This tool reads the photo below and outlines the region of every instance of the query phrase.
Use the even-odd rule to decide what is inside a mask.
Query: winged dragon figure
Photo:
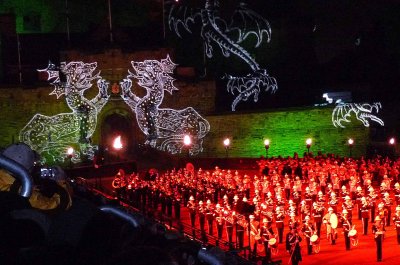
[[[75,163],[81,161],[83,155],[92,160],[97,146],[91,145],[90,138],[94,132],[97,124],[97,116],[110,97],[107,93],[109,83],[100,77],[100,72],[94,73],[98,63],[68,62],[70,63],[62,62],[59,68],[51,63],[44,69],[38,71],[47,73],[48,77],[47,79],[55,89],[49,95],[56,95],[58,100],[64,94],[67,105],[73,111],[69,113],[62,113],[52,116],[47,116],[40,114],[36,114],[26,125],[20,132],[20,140],[31,146],[31,148],[40,154],[45,163],[59,162],[63,162],[66,157],[66,151],[68,147],[74,146],[75,150],[71,161]],[[97,80],[98,94],[91,100],[85,98],[84,92],[92,87],[92,81]]]
[[[170,29],[175,31],[180,38],[180,26],[190,33],[192,33],[191,26],[200,20],[202,24],[200,35],[204,41],[205,47],[205,53],[209,59],[213,56],[213,44],[218,45],[223,55],[228,58],[232,53],[245,62],[250,68],[253,71],[244,77],[239,77],[230,75],[226,75],[228,92],[237,95],[231,105],[232,111],[235,111],[237,104],[242,101],[247,101],[252,95],[254,102],[257,102],[261,87],[273,93],[277,90],[277,83],[275,78],[271,77],[265,69],[262,69],[252,56],[240,44],[244,41],[251,35],[256,37],[256,42],[255,47],[259,47],[265,37],[269,43],[271,36],[271,28],[268,21],[255,12],[247,8],[245,4],[241,3],[232,16],[232,21],[229,26],[225,20],[221,18],[218,11],[219,5],[218,0],[206,0],[204,8],[200,9],[191,9],[185,6],[173,5],[170,10],[168,20]],[[230,37],[237,34],[237,38]]]
[[[371,122],[375,122],[384,127],[384,121],[378,117],[374,113],[378,113],[382,106],[380,102],[376,102],[371,104],[367,103],[338,103],[334,109],[332,113],[332,122],[335,127],[346,128],[342,123],[350,123],[353,115],[355,116],[357,120],[361,121],[365,127],[369,127]]]
[[[121,96],[125,102],[132,110],[135,114],[139,127],[146,136],[146,140],[145,144],[157,149],[169,152],[172,154],[180,153],[185,149],[184,140],[185,135],[190,135],[192,142],[189,148],[189,153],[194,155],[202,151],[202,147],[203,139],[210,129],[209,123],[195,111],[192,107],[188,107],[182,110],[177,110],[169,108],[159,108],[163,101],[165,90],[171,94],[175,90],[179,90],[173,85],[174,79],[169,75],[173,73],[176,66],[167,55],[167,58],[160,61],[154,60],[146,60],[142,62],[131,62],[135,73],[129,72],[128,77],[119,83],[122,89]],[[142,97],[137,96],[131,91],[132,83],[131,77],[138,80],[138,85],[142,87],[146,90],[146,95]]]

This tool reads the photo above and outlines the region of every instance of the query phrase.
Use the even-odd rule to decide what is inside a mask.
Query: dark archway
[[[132,120],[129,115],[125,115],[117,113],[113,113],[105,117],[101,125],[101,142],[100,146],[105,149],[109,159],[114,159],[114,160],[119,158],[124,159],[129,159],[134,157],[135,146],[137,146],[137,137],[135,137],[135,132]],[[114,139],[120,135],[122,140],[123,148],[119,151],[114,150],[113,145]]]

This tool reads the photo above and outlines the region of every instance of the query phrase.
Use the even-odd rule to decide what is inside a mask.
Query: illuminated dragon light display
[[[75,163],[81,161],[83,155],[92,161],[96,148],[98,147],[91,145],[90,139],[95,130],[97,123],[97,115],[108,101],[109,97],[107,92],[109,83],[100,77],[100,72],[94,73],[98,63],[71,62],[67,63],[63,62],[58,69],[55,65],[50,63],[46,69],[37,70],[49,74],[47,79],[55,88],[49,95],[56,95],[57,99],[65,95],[67,105],[73,111],[69,113],[62,113],[52,116],[47,116],[40,114],[35,115],[20,132],[20,140],[31,146],[32,149],[39,153],[46,163],[57,162],[63,162],[66,157],[66,151],[70,146],[74,146],[74,152],[71,161]],[[91,87],[94,80],[97,80],[97,84],[99,92],[94,98],[90,100],[84,97],[84,92]]]
[[[206,0],[204,9],[195,10],[182,6],[172,6],[169,15],[169,26],[180,38],[179,27],[181,26],[191,33],[190,25],[196,23],[197,18],[201,19],[202,25],[200,35],[204,41],[205,51],[208,58],[213,57],[213,50],[212,43],[218,44],[224,56],[228,57],[233,54],[240,58],[251,68],[252,72],[244,77],[239,77],[228,75],[224,78],[228,79],[227,86],[227,90],[234,95],[238,93],[231,106],[233,112],[240,101],[247,101],[252,95],[255,103],[257,102],[261,87],[273,93],[277,90],[277,83],[275,79],[269,75],[265,69],[262,69],[252,56],[240,44],[251,35],[256,37],[257,41],[254,47],[258,47],[263,41],[265,34],[269,43],[271,36],[271,28],[267,20],[248,8],[242,2],[232,17],[232,22],[228,27],[228,23],[219,16],[218,9],[219,5],[217,0]],[[230,37],[232,33],[238,35],[237,39]],[[244,22],[241,26],[239,22]]]
[[[122,89],[121,96],[123,99],[136,115],[137,120],[139,127],[147,137],[145,144],[157,149],[169,152],[172,154],[181,153],[184,148],[184,135],[190,135],[192,142],[189,148],[189,153],[194,155],[202,151],[202,147],[203,139],[210,129],[209,122],[199,115],[193,108],[189,107],[182,110],[178,110],[167,108],[159,108],[164,98],[165,90],[171,94],[175,90],[179,90],[173,85],[174,79],[170,76],[176,66],[167,55],[167,58],[160,61],[154,60],[146,60],[142,62],[131,62],[135,73],[129,72],[128,77],[119,83]],[[147,92],[144,97],[138,97],[131,91],[132,83],[130,78],[134,78],[138,80],[138,85],[144,88]]]
[[[351,122],[350,118],[354,115],[358,120],[362,122],[365,127],[370,127],[370,121],[375,122],[382,126],[384,126],[383,120],[377,117],[373,112],[378,113],[381,108],[382,108],[381,103],[377,102],[372,104],[366,103],[339,103],[334,109],[332,113],[332,122],[335,127],[346,128],[342,123],[344,122],[349,123]]]

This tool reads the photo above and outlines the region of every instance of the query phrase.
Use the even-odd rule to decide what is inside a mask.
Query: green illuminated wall
[[[306,108],[302,109],[288,109],[261,113],[239,114],[232,114],[220,116],[208,116],[207,118],[211,126],[211,132],[204,145],[205,151],[204,156],[219,157],[225,157],[226,153],[223,144],[223,139],[227,137],[231,138],[231,146],[228,151],[228,157],[256,157],[265,156],[266,152],[263,143],[266,138],[270,139],[271,143],[268,152],[268,156],[292,156],[296,151],[301,157],[307,150],[305,142],[307,138],[312,138],[313,142],[310,151],[316,153],[320,151],[323,153],[331,153],[338,154],[342,156],[349,156],[349,150],[347,141],[350,137],[354,139],[355,143],[352,149],[352,155],[357,157],[365,154],[367,145],[369,141],[369,129],[362,126],[359,121],[354,121],[344,129],[335,128],[332,124],[331,119],[332,108]]]
[[[268,156],[292,156],[296,151],[301,157],[306,150],[305,141],[309,136],[313,139],[312,152],[332,153],[347,156],[350,152],[346,141],[350,136],[356,141],[353,150],[353,156],[357,157],[365,154],[366,148],[369,143],[369,128],[363,127],[361,123],[355,120],[344,129],[336,129],[331,122],[332,108],[305,108],[301,109],[289,109],[259,113],[231,113],[224,115],[211,115],[205,116],[211,126],[211,130],[204,140],[204,152],[200,157],[225,157],[226,153],[223,144],[224,137],[231,137],[231,147],[228,152],[229,157],[252,157],[256,158],[266,154],[263,142],[265,138],[270,139],[271,143]],[[36,89],[2,89],[0,96],[0,119],[2,127],[0,131],[0,147],[6,146],[18,140],[19,132],[33,116],[36,112],[51,116],[60,113],[70,111],[66,105],[64,99],[56,100],[55,96],[47,95],[53,88],[45,87]],[[142,144],[144,140],[142,133],[137,129],[135,116],[130,113],[123,102],[119,100],[115,100],[108,103],[100,114],[96,131],[93,137],[93,143],[98,145],[101,140],[101,133],[102,123],[107,116],[113,113],[118,113],[131,119],[132,127],[137,131],[132,132],[133,143]],[[184,92],[193,90],[182,88],[179,92],[180,97],[188,104],[195,99]],[[202,98],[202,102],[208,106],[206,100],[212,102],[214,98]],[[89,92],[88,98],[92,97]]]

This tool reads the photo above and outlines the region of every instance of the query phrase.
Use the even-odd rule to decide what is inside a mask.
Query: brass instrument
[[[237,220],[237,224],[238,224],[243,227],[246,228],[247,228],[249,224],[247,220],[246,220],[244,216],[240,215],[239,215]]]
[[[228,215],[224,217],[226,222],[231,223],[229,224],[234,224],[234,216],[232,214],[228,214]]]

